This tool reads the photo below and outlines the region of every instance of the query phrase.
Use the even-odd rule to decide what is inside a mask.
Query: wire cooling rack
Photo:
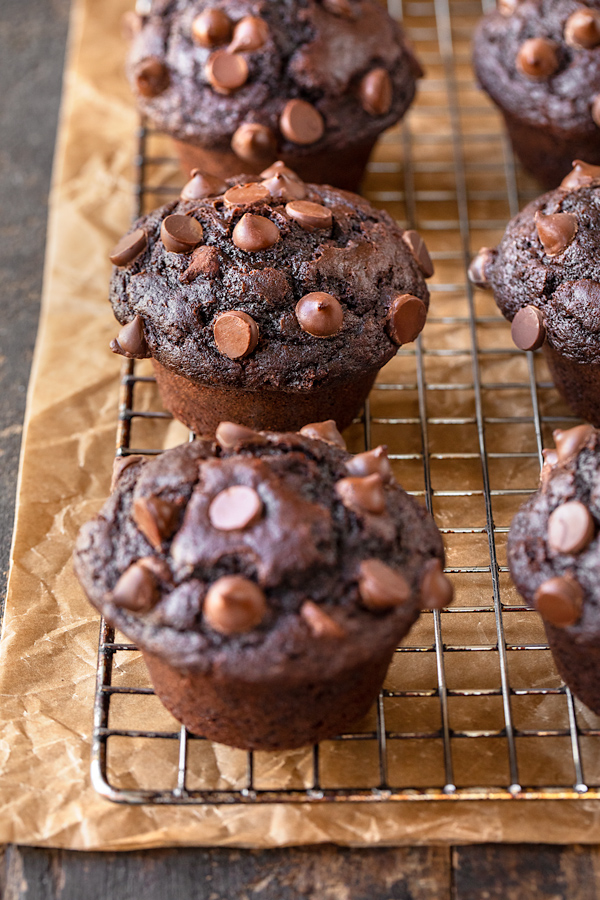
[[[389,0],[390,12],[401,19],[428,73],[420,88],[419,98],[405,122],[381,141],[367,177],[365,193],[375,204],[385,207],[406,227],[417,228],[425,237],[436,265],[428,325],[415,347],[403,348],[381,374],[360,421],[350,428],[349,441],[354,452],[386,442],[398,480],[433,512],[445,540],[449,573],[456,586],[456,601],[449,610],[424,613],[396,654],[383,689],[370,716],[351,733],[292,754],[246,753],[215,745],[180,728],[155,698],[136,648],[101,623],[91,775],[97,791],[116,802],[177,804],[224,803],[600,798],[600,720],[575,700],[556,674],[538,615],[521,605],[505,565],[506,536],[513,513],[537,485],[542,447],[551,445],[552,429],[576,424],[553,390],[541,356],[517,352],[490,296],[469,286],[465,275],[469,261],[480,245],[497,243],[508,219],[540,191],[516,167],[497,114],[473,83],[469,45],[474,24],[487,7],[476,0]],[[186,437],[161,409],[154,381],[141,364],[129,360],[123,370],[117,453],[154,453]],[[178,194],[182,180],[164,137],[142,127],[140,134],[137,195],[139,214]]]

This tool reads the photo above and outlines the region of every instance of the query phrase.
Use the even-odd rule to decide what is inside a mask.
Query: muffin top
[[[547,339],[552,347],[571,360],[584,363],[600,363],[600,168],[575,160],[573,171],[563,180],[560,187],[543,195],[525,207],[508,225],[504,237],[496,249],[482,248],[471,264],[469,274],[471,281],[481,287],[491,288],[500,310],[512,323],[512,337],[517,346],[524,350],[538,349]]]
[[[585,4],[572,0],[499,0],[497,9],[483,18],[475,32],[473,48],[475,70],[481,84],[499,106],[532,124],[552,126],[586,135],[597,133],[600,139],[600,0],[588,0]]]
[[[441,538],[430,515],[394,481],[384,447],[352,457],[343,447],[343,440],[331,422],[305,426],[299,434],[258,433],[231,423],[221,423],[214,440],[197,439],[154,458],[129,457],[116,460],[116,488],[97,518],[82,528],[76,545],[75,568],[89,599],[113,625],[141,646],[180,667],[225,667],[252,679],[254,660],[258,674],[277,671],[285,660],[308,657],[304,665],[343,667],[350,658],[370,657],[374,641],[387,647],[406,632],[423,606],[442,606],[451,601],[452,588],[441,570],[444,556]]]
[[[422,74],[397,25],[377,0],[195,0],[152,0],[149,14],[138,21],[128,60],[128,76],[142,111],[162,130],[181,140],[190,140],[217,147],[230,147],[246,161],[272,161],[279,154],[328,149],[351,138],[352,142],[371,138],[400,119],[415,94],[415,78]]]
[[[434,271],[425,246],[417,232],[401,230],[386,212],[377,210],[359,196],[325,186],[307,185],[282,164],[276,163],[251,183],[243,176],[224,183],[196,172],[184,188],[180,199],[137,221],[110,254],[115,266],[109,294],[117,320],[126,326],[112,344],[113,351],[138,358],[152,356],[163,365],[192,380],[251,389],[263,386],[306,391],[322,382],[379,368],[396,353],[398,345],[413,340],[424,326],[429,299],[424,277]]]
[[[600,522],[600,433],[590,425],[581,425],[566,431],[555,431],[556,450],[544,451],[545,460],[539,490],[518,512],[511,525],[508,542],[508,558],[511,574],[520,592],[529,604],[536,607],[547,623],[565,629],[580,642],[597,642],[600,637],[600,582],[598,575],[600,564],[600,544],[597,533]]]

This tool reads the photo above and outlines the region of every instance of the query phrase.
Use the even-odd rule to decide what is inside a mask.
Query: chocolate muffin
[[[600,168],[576,160],[572,171],[557,189],[542,196],[531,203],[509,223],[501,243],[496,249],[483,248],[472,262],[469,272],[471,280],[478,286],[492,289],[497,303],[504,316],[512,322],[511,334],[516,345],[523,350],[533,350],[542,346],[556,386],[576,414],[600,426]]]
[[[499,0],[497,9],[483,18],[476,31],[473,44],[474,67],[479,82],[503,113],[514,150],[525,168],[548,188],[555,187],[569,171],[573,159],[580,158],[600,165],[600,0],[586,0],[585,4],[572,0]]]
[[[551,650],[558,669],[564,681],[579,698],[596,713],[600,714],[600,546],[597,533],[600,522],[600,434],[589,425],[584,425],[565,431],[555,431],[556,450],[544,451],[545,459],[539,491],[522,507],[512,523],[508,543],[508,558],[511,574],[518,589],[528,604],[537,608],[543,618]]]
[[[173,136],[186,177],[195,166],[221,177],[260,172],[279,157],[307,180],[357,190],[377,135],[401,119],[415,95],[415,81],[422,73],[397,24],[376,0],[234,0],[156,0],[146,5],[148,14],[139,19],[128,60],[128,75],[140,108],[161,131]]]
[[[393,480],[384,447],[352,457],[343,448],[343,441],[332,422],[309,425],[299,434],[258,433],[231,423],[220,424],[215,441],[195,440],[147,461],[138,456],[116,461],[116,489],[97,518],[82,528],[75,553],[75,570],[91,602],[112,624],[140,646],[159,698],[191,732],[244,749],[288,749],[336,735],[365,714],[378,693],[395,647],[425,607],[441,607],[452,601],[452,587],[443,572],[443,543],[430,515]]]
[[[308,422],[334,418],[340,430],[350,424],[366,398],[379,369],[395,354],[399,345],[415,339],[424,325],[429,299],[424,277],[434,271],[426,247],[416,231],[402,231],[385,211],[377,211],[360,197],[328,187],[305,184],[281,163],[274,164],[253,183],[244,177],[224,183],[196,172],[178,200],[139,220],[112,252],[113,272],[110,297],[116,317],[124,326],[111,349],[136,358],[151,357],[166,408],[198,434],[212,433],[223,418],[252,427],[293,431]]]

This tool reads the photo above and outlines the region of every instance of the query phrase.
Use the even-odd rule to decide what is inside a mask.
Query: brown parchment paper
[[[93,792],[88,774],[98,621],[75,581],[69,560],[78,527],[98,510],[108,491],[114,448],[119,361],[106,350],[116,328],[106,299],[109,270],[107,251],[130,222],[137,117],[122,73],[124,46],[119,25],[128,0],[75,0],[51,205],[42,316],[31,381],[21,469],[12,567],[0,654],[0,841],[83,849],[127,849],[174,845],[228,845],[264,847],[331,841],[352,845],[477,841],[599,842],[600,807],[594,802],[429,802],[237,807],[137,807],[112,804]],[[442,491],[433,508],[439,525],[453,527],[467,514],[470,522],[484,524],[478,464],[445,463],[443,455],[457,439],[461,449],[478,451],[473,431],[437,431],[435,423],[430,427],[434,484],[475,490],[467,508],[456,509]],[[467,328],[441,325],[428,325],[424,346],[465,350],[465,355],[427,360],[429,381],[455,383],[451,397],[435,391],[429,414],[473,417]],[[173,747],[132,750],[130,745],[114,751],[113,774],[124,786],[168,782],[174,770]],[[191,775],[211,781],[213,787],[235,787],[244,774],[241,753],[205,744],[190,763]],[[419,429],[405,428],[400,438],[389,424],[375,422],[373,440],[416,458],[398,463],[400,478],[409,490],[423,488]],[[333,784],[363,784],[365,777],[377,778],[369,752],[322,747],[322,773]],[[310,767],[309,750],[290,755],[267,754],[257,760],[257,778],[265,787],[303,784]],[[448,137],[447,146],[437,145],[436,154],[452,153],[448,115],[427,116],[434,95],[425,85],[413,120],[423,137],[416,156],[426,160],[433,151],[426,137],[434,132]],[[450,252],[438,266],[437,282],[455,281],[461,255],[457,228],[432,226],[432,248]],[[486,565],[486,535],[474,534],[448,540],[449,565]],[[472,783],[490,783],[498,763],[492,746],[486,753],[476,752],[457,765],[459,777],[472,769]],[[405,768],[415,783],[428,762],[422,745],[390,750],[390,770]],[[381,392],[372,402],[377,416],[392,417],[400,401],[418,417],[416,392],[408,387],[400,399],[396,391]],[[536,465],[517,459],[491,475],[504,483],[535,485]],[[491,359],[483,375],[487,381],[523,381],[522,361]],[[458,604],[489,596],[489,574],[456,579]],[[156,425],[141,423],[138,446],[146,439],[171,446],[186,437],[176,423],[151,434]],[[464,294],[442,293],[432,306],[434,316],[464,314]],[[531,448],[531,433],[514,428],[491,436],[498,447]],[[387,380],[414,383],[414,356],[398,357],[387,371]],[[435,676],[404,655],[401,678],[434,688]],[[148,713],[126,699],[115,715],[132,727],[144,727]],[[462,641],[495,641],[491,619],[480,616]],[[115,678],[146,678],[140,659],[117,662]],[[547,659],[535,676],[525,671],[523,684],[558,682]],[[473,22],[465,19],[456,75],[467,72],[468,34]],[[530,415],[526,396],[505,390],[501,402]],[[521,498],[497,501],[496,518],[505,525]],[[482,347],[494,345],[502,327],[498,322],[478,335]],[[472,676],[466,662],[459,661],[450,678],[465,685]],[[548,698],[540,698],[537,726],[553,721]],[[424,708],[408,726],[416,730],[435,727]],[[445,624],[445,640],[458,642],[459,616]],[[167,713],[154,707],[152,718],[169,730],[174,724]],[[391,159],[399,143],[382,142],[379,160]],[[440,78],[439,60],[431,47],[430,78]],[[556,765],[542,754],[537,763],[539,776]],[[451,221],[453,212],[442,195],[438,215]],[[479,312],[494,314],[488,298],[477,298]],[[465,157],[481,154],[481,146],[464,142]],[[481,226],[478,236],[483,244],[499,237]],[[469,727],[470,719],[456,709],[456,727]],[[488,708],[488,727],[497,727],[497,709]],[[416,627],[412,640],[424,640],[425,621]],[[526,640],[540,636],[528,617]],[[558,404],[554,392],[541,399],[547,407]],[[427,64],[428,35],[418,50]],[[397,660],[387,680],[393,686],[397,675]],[[495,215],[506,220],[510,211],[502,207]],[[488,415],[500,412],[490,397]],[[443,191],[445,175],[441,174],[435,187]],[[480,673],[473,683],[483,685],[487,677]],[[486,220],[487,210],[472,210]],[[464,122],[467,136],[474,119]],[[388,727],[396,727],[392,709]],[[505,578],[502,590],[513,590]]]

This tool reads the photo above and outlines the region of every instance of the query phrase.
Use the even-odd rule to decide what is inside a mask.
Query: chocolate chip
[[[333,219],[331,210],[321,204],[304,200],[294,200],[286,205],[285,209],[288,216],[293,219],[306,231],[311,232],[322,229],[327,229],[331,227]]]
[[[517,311],[511,325],[511,336],[513,341],[518,348],[525,351],[532,351],[540,348],[543,344],[546,338],[546,329],[542,312],[536,307],[531,304]]]
[[[556,43],[547,39],[538,37],[526,40],[519,49],[516,58],[516,66],[518,71],[525,76],[532,79],[546,79],[557,71],[559,64]]]
[[[123,267],[128,265],[135,261],[146,248],[148,244],[147,234],[143,229],[139,228],[132,232],[123,236],[113,249],[109,255],[110,262],[119,267]]]
[[[363,604],[369,609],[376,611],[389,609],[408,601],[411,596],[411,589],[404,576],[384,563],[379,559],[369,559],[361,562],[359,569],[359,591]]]
[[[409,294],[402,294],[395,297],[391,303],[386,322],[386,329],[390,337],[396,344],[401,345],[415,340],[424,327],[427,315],[427,307],[421,299]]]
[[[288,101],[284,108],[279,119],[280,129],[285,138],[291,142],[301,145],[309,145],[318,141],[323,135],[325,128],[323,118],[316,108],[304,100],[295,99]]]
[[[413,230],[406,230],[402,236],[405,243],[406,243],[419,267],[426,278],[431,277],[434,273],[434,267],[425,243],[423,239],[419,233]]]
[[[206,76],[216,92],[227,95],[233,93],[245,84],[249,75],[248,65],[244,57],[237,54],[231,53],[227,50],[219,50],[212,54],[205,66]]]
[[[203,173],[200,169],[193,169],[191,172],[191,177],[182,190],[180,196],[182,200],[190,201],[194,201],[222,194],[227,188],[227,184],[217,177]]]
[[[160,549],[164,541],[171,537],[175,530],[179,519],[180,505],[163,499],[157,496],[150,496],[146,497],[137,497],[133,504],[132,517],[138,529],[155,549]]]
[[[387,454],[387,450],[385,446],[380,446],[374,449],[354,456],[346,463],[346,469],[354,476],[362,477],[376,473],[380,475],[384,480],[392,477],[392,469]]]
[[[299,434],[309,438],[323,441],[340,447],[346,450],[346,444],[343,437],[338,430],[334,420],[330,419],[317,423],[311,423],[304,426],[300,429]]]
[[[591,110],[591,115],[594,122],[600,128],[600,94],[598,94],[592,99]]]
[[[387,70],[383,68],[376,68],[367,73],[362,79],[359,88],[359,95],[362,107],[369,114],[376,117],[383,116],[389,112],[392,105],[393,93],[392,81]]]
[[[166,217],[163,221],[161,227],[161,239],[167,251],[177,253],[189,253],[203,240],[203,231],[201,223],[191,216],[174,214]]]
[[[583,8],[577,10],[570,15],[565,24],[564,35],[566,43],[576,48],[590,49],[600,44],[600,14],[595,10],[587,8]]]
[[[374,473],[366,476],[343,478],[336,483],[335,490],[345,507],[359,513],[365,511],[378,516],[386,511],[386,503],[381,474]]]
[[[225,204],[230,207],[237,206],[249,206],[258,203],[267,203],[270,199],[270,193],[264,185],[254,182],[253,183],[241,184],[236,185],[228,189],[224,195]]]
[[[157,582],[152,573],[138,562],[130,566],[120,577],[110,595],[110,601],[118,607],[123,608],[135,613],[149,612],[156,604],[160,597]]]
[[[263,164],[275,155],[277,148],[277,142],[274,134],[268,127],[254,123],[244,123],[238,127],[232,138],[231,145],[233,151],[240,159],[253,164]]]
[[[215,342],[220,353],[232,359],[238,359],[246,356],[253,352],[258,342],[258,327],[252,317],[242,311],[229,311],[219,316],[214,323],[213,330]]]
[[[110,489],[111,493],[113,492],[124,471],[132,465],[139,463],[145,458],[139,455],[131,455],[129,456],[119,456],[114,459]]]
[[[218,493],[211,502],[208,513],[211,524],[220,531],[229,531],[245,529],[256,522],[263,513],[263,504],[257,492],[251,487],[243,485],[234,485]]]
[[[454,596],[454,590],[451,582],[444,573],[441,560],[436,558],[426,562],[423,568],[424,574],[421,583],[421,597],[423,608],[428,609],[441,609],[450,605]]]
[[[232,236],[233,243],[239,248],[245,251],[252,252],[267,249],[276,244],[280,237],[280,233],[276,224],[266,217],[252,214],[246,212],[235,226]]]
[[[318,605],[312,601],[308,600],[302,604],[300,611],[300,616],[305,621],[313,635],[316,637],[340,639],[346,635],[346,630]]]
[[[267,40],[269,35],[269,28],[266,22],[261,18],[254,16],[244,16],[236,25],[233,34],[232,40],[228,48],[229,52],[252,52],[261,48]]]
[[[522,0],[497,0],[497,8],[501,15],[507,17],[513,14],[521,1]]]
[[[153,98],[163,93],[170,86],[170,78],[169,69],[163,61],[157,58],[148,58],[139,62],[135,68],[134,73],[134,78],[137,90],[143,97],[149,98]]]
[[[220,256],[218,250],[214,247],[204,245],[193,251],[188,268],[180,275],[180,282],[189,284],[201,275],[211,278],[215,277],[219,274],[220,268]]]
[[[490,287],[488,272],[490,264],[494,260],[496,253],[494,249],[486,247],[482,247],[471,262],[468,271],[468,277],[472,284],[484,289],[489,289]]]
[[[356,16],[355,11],[350,1],[351,0],[323,0],[323,7],[330,13],[339,17],[353,20]]]
[[[286,201],[301,200],[306,196],[306,189],[304,184],[295,178],[292,178],[282,173],[277,173],[262,182],[262,183],[269,192],[272,198],[276,200]]]
[[[132,321],[124,326],[120,331],[117,338],[110,342],[110,347],[111,351],[127,358],[143,359],[150,356],[148,345],[145,337],[143,320],[138,314]]]
[[[303,183],[301,178],[291,169],[287,167],[283,161],[278,160],[261,172],[259,177],[263,179],[268,179],[280,174],[295,180],[300,183]]]
[[[565,431],[558,429],[553,432],[553,436],[556,446],[559,463],[565,463],[578,455],[580,451],[584,449],[594,434],[594,428],[590,425],[579,425]]]
[[[142,28],[142,17],[132,10],[129,10],[124,13],[121,20],[121,32],[126,41],[132,41],[140,32]]]
[[[221,448],[226,450],[235,448],[239,444],[243,443],[260,444],[266,443],[266,438],[258,432],[247,427],[230,422],[221,422],[216,429],[215,436],[217,441]]]
[[[266,598],[262,590],[253,582],[241,576],[234,575],[221,577],[208,589],[203,606],[203,617],[207,624],[216,631],[222,634],[229,635],[248,632],[257,627],[265,617],[267,610]]]
[[[534,217],[537,234],[547,255],[551,257],[557,256],[566,250],[575,237],[578,229],[577,216],[571,213],[558,213],[546,215],[538,211]]]
[[[193,19],[192,26],[192,37],[194,41],[204,47],[211,48],[225,43],[229,41],[232,31],[232,23],[228,16],[220,9],[212,9],[210,8],[205,10]]]
[[[337,335],[343,326],[344,314],[340,303],[333,295],[323,292],[313,292],[302,297],[295,307],[296,316],[301,327],[304,331],[315,337],[325,338]]]
[[[595,531],[594,521],[587,507],[579,501],[569,501],[555,508],[548,518],[548,544],[550,548],[558,553],[571,554],[577,554],[587,547],[594,537]]]
[[[557,627],[566,627],[574,624],[580,619],[583,601],[583,590],[577,581],[570,575],[554,577],[542,583],[535,592],[534,599],[535,606],[544,619]]]
[[[579,160],[573,160],[573,170],[562,181],[560,187],[567,190],[574,190],[595,180],[600,179],[600,166],[595,166]]]

